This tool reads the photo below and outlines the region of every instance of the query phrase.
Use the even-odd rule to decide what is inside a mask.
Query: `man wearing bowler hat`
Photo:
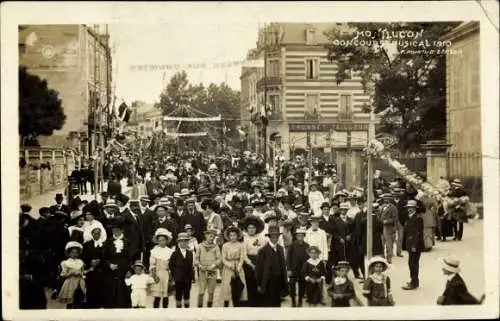
[[[268,232],[265,236],[269,237],[269,242],[258,251],[255,271],[257,283],[257,291],[262,294],[263,299],[263,306],[268,307],[281,307],[281,292],[287,289],[287,274],[283,247],[278,244],[278,241],[281,234],[278,226],[270,226]]]
[[[59,193],[57,193],[55,197],[56,204],[51,206],[50,207],[50,213],[53,214],[57,211],[61,211],[69,215],[70,211],[70,209],[68,205],[62,203],[64,199],[63,194]]]
[[[408,263],[410,271],[410,275],[411,281],[402,287],[405,290],[413,290],[419,288],[419,262],[421,254],[425,246],[424,244],[423,231],[423,219],[416,212],[417,203],[414,199],[407,202],[408,214],[409,217],[405,224],[403,250],[407,251],[409,256],[408,259]]]

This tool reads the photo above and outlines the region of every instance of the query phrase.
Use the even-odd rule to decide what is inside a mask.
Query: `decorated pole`
[[[373,189],[373,167],[372,156],[368,149],[367,158],[368,165],[367,168],[368,172],[367,175],[368,179],[367,194],[367,229],[366,233],[367,241],[367,256],[368,260],[371,259],[373,246],[372,247],[373,239],[373,219],[372,215],[373,211],[373,198],[374,194]],[[375,128],[373,107],[370,112],[370,121],[368,131],[368,144],[375,136]]]

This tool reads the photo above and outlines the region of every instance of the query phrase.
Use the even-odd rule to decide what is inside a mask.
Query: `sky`
[[[158,100],[164,84],[163,77],[164,71],[144,71],[132,70],[131,66],[135,65],[198,64],[205,63],[210,64],[229,61],[240,61],[244,59],[249,49],[254,48],[257,40],[258,22],[230,23],[211,23],[198,24],[194,23],[184,24],[115,24],[109,25],[109,30],[111,41],[114,45],[113,62],[113,76],[116,81],[116,97],[130,103],[136,99],[150,104]],[[240,66],[232,66],[224,69],[187,69],[188,77],[191,82],[208,84],[212,82],[217,83],[227,82],[230,87],[240,90]],[[165,85],[176,70],[171,69],[165,72]]]

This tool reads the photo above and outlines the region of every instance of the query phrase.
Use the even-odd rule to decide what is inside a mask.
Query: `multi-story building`
[[[447,140],[452,151],[463,152],[481,152],[481,113],[480,90],[480,77],[479,22],[466,22],[461,24],[445,36],[443,40],[451,41],[452,45],[449,49],[446,60],[447,69],[446,73],[447,77]]]
[[[267,138],[270,143],[280,149],[285,157],[308,153],[307,135],[305,123],[310,122],[306,118],[316,114],[318,125],[311,134],[311,146],[314,155],[332,159],[337,165],[338,171],[346,184],[351,186],[360,182],[362,175],[362,162],[360,150],[366,145],[369,115],[362,110],[364,104],[368,103],[369,97],[363,90],[359,77],[353,74],[349,79],[339,84],[335,81],[336,64],[328,60],[325,46],[329,41],[324,32],[334,28],[336,24],[274,23],[259,30],[257,47],[262,48],[261,55],[265,60],[265,73],[256,83],[258,96],[256,112],[265,103],[268,108],[269,123],[267,127],[257,124],[259,138],[263,136],[263,132],[267,131]],[[242,92],[246,90],[242,81]]]
[[[164,130],[163,121],[163,115],[161,109],[157,108],[152,104],[142,103],[144,102],[139,102],[132,105],[133,112],[130,120],[127,127],[137,132],[140,138],[151,137],[153,132],[159,130]]]
[[[106,26],[100,25],[89,26],[85,25],[22,25],[19,30],[19,64],[26,67],[28,72],[46,80],[49,88],[53,89],[58,91],[67,118],[63,128],[49,137],[40,137],[40,145],[65,145],[70,144],[79,149],[84,155],[88,152],[90,140],[86,139],[94,124],[92,115],[97,114],[96,123],[106,123],[107,115],[103,112],[105,105],[110,104],[111,88],[111,54],[109,46],[109,36],[106,31]]]

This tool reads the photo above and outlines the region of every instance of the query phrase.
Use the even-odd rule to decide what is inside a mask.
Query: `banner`
[[[182,133],[170,132],[164,131],[165,135],[171,137],[197,137],[206,136],[207,134],[207,132],[200,132],[186,133]]]
[[[166,121],[178,121],[187,122],[214,121],[221,121],[221,116],[219,115],[215,117],[176,117],[164,116],[163,120]]]
[[[264,59],[256,59],[254,60],[228,61],[224,62],[208,63],[197,63],[175,64],[154,64],[132,65],[129,67],[131,71],[162,71],[171,70],[194,69],[223,69],[236,67],[257,68],[264,68]]]

